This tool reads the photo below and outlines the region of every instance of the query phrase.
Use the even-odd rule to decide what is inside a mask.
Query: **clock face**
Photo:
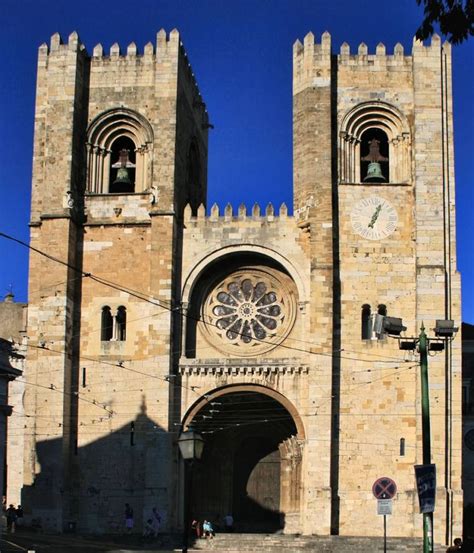
[[[351,213],[352,228],[356,233],[365,238],[371,240],[377,240],[385,238],[392,234],[397,227],[398,219],[397,212],[390,202],[378,196],[370,196],[359,201],[354,207]]]

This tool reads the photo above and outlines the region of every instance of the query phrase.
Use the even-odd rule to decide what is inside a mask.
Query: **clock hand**
[[[383,205],[379,204],[376,209],[373,215],[369,224],[368,225],[369,228],[373,228],[375,223],[377,220],[382,207],[382,206]]]

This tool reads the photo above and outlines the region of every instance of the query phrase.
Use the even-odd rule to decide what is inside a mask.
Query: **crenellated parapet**
[[[184,210],[184,223],[216,223],[246,221],[254,221],[259,223],[280,220],[288,220],[294,218],[288,216],[288,209],[285,203],[282,203],[277,214],[272,203],[268,203],[263,211],[257,202],[249,209],[243,204],[240,205],[235,213],[232,206],[229,202],[221,213],[218,204],[214,203],[208,216],[203,203],[199,206],[196,217],[193,215],[191,206],[188,204]]]
[[[388,70],[407,67],[412,67],[413,57],[426,58],[438,56],[441,46],[441,38],[435,33],[428,45],[414,38],[411,54],[405,54],[403,45],[399,42],[394,46],[392,54],[388,52],[386,46],[382,43],[378,43],[374,52],[369,52],[368,46],[362,42],[352,54],[350,44],[344,42],[340,47],[339,54],[333,54],[331,48],[331,39],[330,34],[326,32],[322,34],[320,42],[315,41],[315,35],[310,32],[305,37],[303,43],[297,39],[293,47],[294,85],[294,94],[308,86],[324,86],[329,84],[331,65],[331,58],[336,57],[338,66],[351,66],[355,68],[359,67],[365,71],[381,71],[384,67]],[[450,44],[446,42],[442,46],[444,52],[450,49]]]
[[[106,50],[101,43],[95,44],[90,57],[76,32],[71,33],[65,43],[60,34],[56,33],[52,35],[49,46],[44,42],[39,48],[39,66],[47,68],[51,62],[64,57],[69,52],[80,52],[84,58],[90,61],[92,75],[115,75],[120,74],[122,82],[126,86],[153,84],[153,66],[158,66],[162,64],[170,64],[181,71],[190,85],[193,106],[200,109],[207,115],[204,102],[202,98],[187,54],[181,41],[179,31],[175,28],[168,34],[163,28],[157,33],[155,44],[148,42],[140,52],[135,42],[131,42],[125,49],[116,42]]]
[[[298,40],[293,44],[293,93],[295,94],[308,86],[321,87],[329,86],[331,75],[331,35],[327,32],[323,33],[320,43],[316,42],[314,34],[310,32],[305,36],[303,44]]]

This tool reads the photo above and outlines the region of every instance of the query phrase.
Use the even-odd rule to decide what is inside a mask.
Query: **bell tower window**
[[[386,134],[383,130],[376,128],[370,128],[361,135],[360,158],[361,165],[360,172],[362,181],[370,183],[389,182],[389,154],[388,139]]]
[[[149,190],[152,186],[153,148],[154,137],[151,125],[142,115],[126,108],[116,108],[101,114],[92,121],[87,132],[87,192],[94,194],[118,193],[127,194]]]
[[[411,157],[411,142],[409,125],[406,119],[396,107],[381,101],[372,101],[359,104],[349,111],[342,119],[339,133],[338,156],[338,176],[340,184],[407,184],[412,180]]]
[[[136,157],[135,150],[136,150],[134,142],[128,136],[121,136],[114,141],[112,145],[111,156],[111,164],[109,180],[109,193],[132,193],[135,191]]]

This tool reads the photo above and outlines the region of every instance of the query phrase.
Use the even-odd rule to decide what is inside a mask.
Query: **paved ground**
[[[158,544],[143,544],[139,538],[131,538],[125,537],[107,541],[99,539],[85,539],[74,536],[37,534],[31,533],[17,533],[13,535],[9,534],[3,534],[0,540],[0,553],[106,553],[131,553],[137,551],[144,553],[150,553],[159,551],[162,553],[172,553],[174,549],[164,549]]]

